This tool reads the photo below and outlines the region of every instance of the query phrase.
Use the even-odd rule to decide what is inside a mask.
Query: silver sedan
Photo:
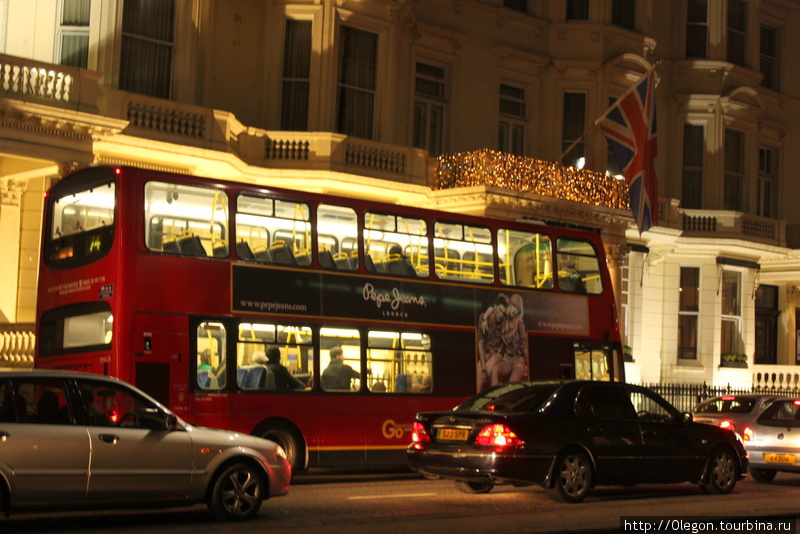
[[[756,420],[752,422],[744,429],[743,436],[745,445],[750,457],[750,473],[754,480],[761,482],[768,482],[774,479],[778,471],[800,473],[800,399],[787,399],[774,401]]]
[[[205,502],[216,517],[228,520],[243,520],[255,516],[264,499],[287,494],[292,472],[282,449],[274,442],[248,435],[193,426],[181,419],[140,390],[119,380],[99,375],[61,371],[27,371],[23,372],[0,372],[0,503],[7,516],[14,510],[140,506],[184,505]]]

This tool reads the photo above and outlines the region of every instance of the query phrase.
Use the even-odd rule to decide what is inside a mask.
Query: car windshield
[[[800,401],[796,400],[788,400],[786,401],[776,401],[768,408],[764,412],[758,419],[756,423],[767,426],[800,427],[800,410],[798,405]]]
[[[473,397],[457,407],[457,411],[468,410],[474,411],[481,410],[487,410],[499,412],[510,412],[533,411],[539,408],[561,385],[560,383],[510,383],[493,388]]]
[[[697,408],[696,413],[738,413],[743,414],[750,413],[753,409],[756,403],[756,398],[738,397],[722,397],[712,400],[706,403],[702,404]]]

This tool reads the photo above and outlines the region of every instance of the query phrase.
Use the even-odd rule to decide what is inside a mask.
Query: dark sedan
[[[508,483],[518,485],[541,484],[553,499],[562,502],[581,502],[593,486],[645,483],[696,483],[708,493],[727,494],[746,474],[748,463],[747,454],[738,435],[729,430],[693,422],[690,414],[682,414],[654,392],[639,386],[608,382],[579,381],[510,383],[492,388],[468,400],[451,411],[418,414],[413,426],[413,441],[407,450],[410,468],[426,476],[453,479],[462,491],[473,493],[488,492],[497,484]]]

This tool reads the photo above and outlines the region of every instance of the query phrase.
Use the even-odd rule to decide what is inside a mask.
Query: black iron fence
[[[783,395],[800,397],[800,388],[776,387],[745,387],[719,386],[711,386],[704,384],[640,384],[658,393],[682,412],[690,412],[700,402],[706,399],[717,396],[753,393]]]

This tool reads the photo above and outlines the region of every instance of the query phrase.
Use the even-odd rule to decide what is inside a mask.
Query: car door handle
[[[116,435],[110,434],[99,434],[98,438],[107,443],[116,443],[119,439],[120,438]]]

